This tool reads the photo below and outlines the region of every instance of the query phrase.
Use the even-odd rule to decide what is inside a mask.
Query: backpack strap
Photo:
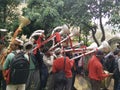
[[[15,55],[18,53],[15,51],[11,52]]]
[[[14,55],[13,59],[15,58],[15,55],[17,55],[17,52],[15,51],[12,52]],[[14,61],[12,60],[10,63],[9,68],[11,68],[11,63]]]
[[[65,72],[65,68],[66,60],[66,56],[64,56],[64,70]]]

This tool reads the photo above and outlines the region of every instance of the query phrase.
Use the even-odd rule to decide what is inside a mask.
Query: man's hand
[[[110,76],[114,75],[112,74],[114,73],[109,73]]]

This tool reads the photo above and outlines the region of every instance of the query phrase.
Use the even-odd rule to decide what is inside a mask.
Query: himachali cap
[[[24,44],[24,49],[27,50],[31,50],[33,47],[33,43],[29,41]]]
[[[96,52],[96,56],[100,56],[104,55],[103,51],[99,50],[97,51]]]
[[[18,45],[23,46],[23,41],[17,38],[16,38],[13,43]]]

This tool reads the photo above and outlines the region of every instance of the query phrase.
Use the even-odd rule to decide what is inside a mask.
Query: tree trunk
[[[101,42],[103,42],[105,39],[105,33],[104,28],[102,22],[102,7],[101,3],[102,5],[102,0],[100,0],[99,11],[99,16],[100,26],[102,34]]]
[[[96,28],[92,28],[91,31],[92,29],[92,36],[97,45],[98,47],[99,45],[98,41],[95,36],[96,32]]]
[[[94,26],[91,26],[86,23],[87,22],[81,22],[86,26],[92,31],[92,35],[93,39],[97,45],[98,47],[99,45],[99,43],[95,36],[96,32],[96,28],[98,27]]]
[[[105,33],[104,28],[102,22],[102,17],[100,17],[100,27],[102,32],[102,36],[101,41],[102,43],[105,39]]]

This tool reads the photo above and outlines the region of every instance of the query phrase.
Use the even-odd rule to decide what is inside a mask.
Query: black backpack
[[[16,53],[14,53],[15,55],[13,59],[10,64],[10,83],[13,84],[22,84],[26,83],[29,73],[29,60],[28,62],[27,58],[24,57],[24,52],[20,51],[22,52]]]

